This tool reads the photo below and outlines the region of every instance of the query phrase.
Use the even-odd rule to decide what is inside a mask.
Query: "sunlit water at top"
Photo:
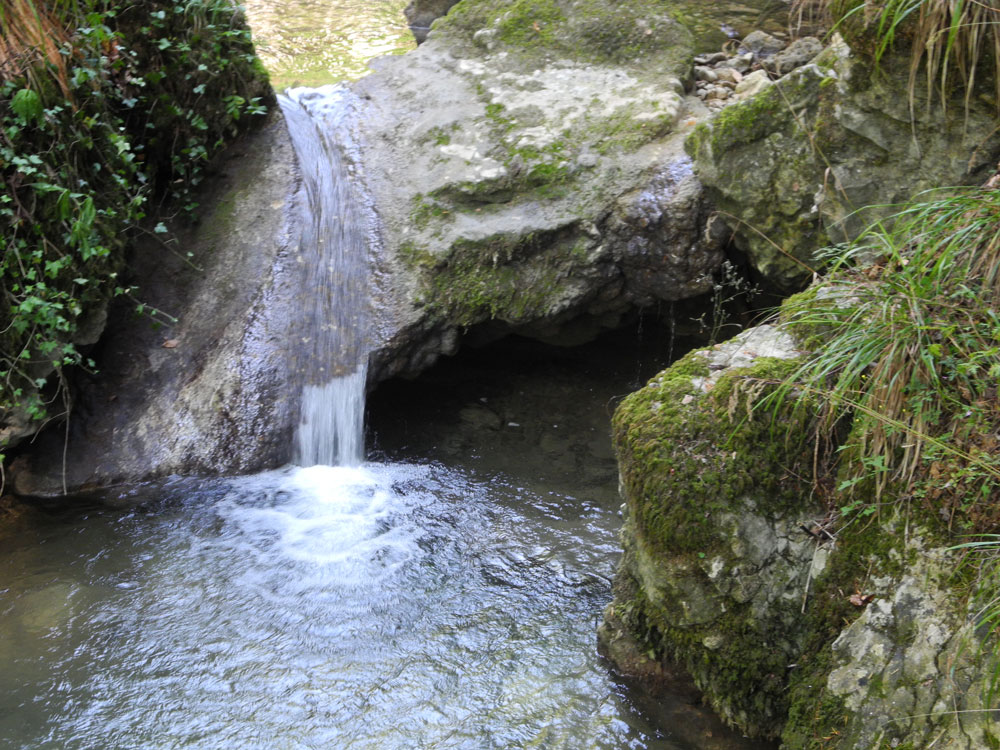
[[[277,91],[290,86],[317,86],[338,81],[358,79],[367,72],[367,61],[374,57],[404,52],[416,46],[402,13],[408,0],[246,0],[245,5],[258,53],[271,75],[272,84]]]

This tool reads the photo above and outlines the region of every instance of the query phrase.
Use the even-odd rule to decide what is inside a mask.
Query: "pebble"
[[[695,66],[694,73],[697,80],[709,82],[714,82],[718,80],[718,74],[716,70],[705,66]]]
[[[697,65],[714,65],[720,62],[726,61],[729,57],[723,52],[716,52],[714,53],[699,55],[695,56],[694,60]]]
[[[735,84],[740,82],[744,75],[737,69],[730,67],[718,67],[715,72],[716,72],[718,80],[722,82],[729,82]]]

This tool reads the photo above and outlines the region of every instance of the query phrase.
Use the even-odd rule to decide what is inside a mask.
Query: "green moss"
[[[564,279],[573,272],[576,232],[569,229],[523,236],[497,235],[476,242],[462,240],[455,243],[445,257],[435,257],[412,246],[400,253],[423,274],[422,296],[434,316],[462,326],[469,326],[489,320],[499,320],[516,326],[546,316]]]
[[[420,229],[424,229],[435,219],[446,219],[451,213],[450,209],[434,198],[426,196],[421,193],[417,193],[412,200],[412,209],[410,215],[411,221],[416,228]]]
[[[195,0],[181,5],[160,1],[120,6],[106,2],[53,4],[37,21],[52,36],[57,65],[36,50],[21,54],[16,43],[7,53],[11,64],[0,79],[0,183],[0,224],[4,240],[0,261],[0,288],[5,302],[0,308],[0,410],[7,419],[20,413],[42,422],[47,408],[37,393],[49,380],[57,385],[45,396],[48,403],[64,403],[55,389],[62,389],[67,378],[50,374],[87,361],[75,347],[93,334],[91,322],[100,317],[110,298],[127,292],[122,284],[129,242],[144,224],[148,205],[169,206],[165,211],[192,217],[198,205],[193,196],[211,160],[223,146],[256,121],[273,98],[240,13],[226,0]],[[17,38],[17,18],[0,15],[0,34]]]
[[[509,52],[522,58],[533,58],[548,52],[586,62],[632,64],[655,56],[667,72],[676,73],[690,66],[693,42],[690,33],[675,20],[671,4],[661,0],[626,0],[616,3],[604,0],[501,0],[492,3],[462,2],[435,24],[436,33],[452,34],[470,40],[473,34],[483,29],[492,29],[498,42]]]
[[[804,487],[794,476],[807,476],[811,451],[804,443],[806,416],[803,409],[777,420],[760,413],[748,414],[742,390],[747,383],[776,382],[795,368],[796,361],[763,359],[747,370],[726,373],[709,394],[702,394],[692,382],[690,373],[704,369],[704,358],[694,351],[623,402],[614,414],[613,425],[623,483],[637,531],[651,549],[667,554],[711,552],[722,545],[715,518],[722,513],[731,512],[743,494],[753,488],[755,496],[767,497],[773,506],[797,501]]]
[[[793,119],[778,84],[774,84],[756,95],[722,110],[717,117],[712,126],[711,146],[714,153],[723,153],[727,150],[736,146],[757,141],[776,131],[785,129]]]
[[[617,151],[629,152],[634,151],[646,144],[665,137],[674,129],[675,117],[670,113],[663,113],[651,118],[637,118],[635,108],[631,106],[623,110],[619,111],[610,117],[591,123],[587,132],[597,141],[596,150],[603,155]]]
[[[422,139],[423,142],[428,142],[438,146],[445,146],[450,144],[451,140],[451,134],[447,129],[440,127],[433,127],[428,130]]]
[[[709,126],[702,124],[689,136],[685,146],[690,155],[697,156],[705,144],[710,145],[713,154],[720,155],[734,148],[759,141],[774,133],[790,134],[803,127],[815,129],[815,111],[833,93],[824,86],[835,79],[807,68],[796,71],[767,87],[753,96],[723,109]],[[804,111],[803,106],[809,106],[809,112]]]
[[[553,0],[515,0],[499,19],[496,25],[501,39],[508,45],[519,47],[534,45],[549,45],[554,42],[557,28],[566,22],[566,16],[562,8]]]
[[[799,365],[797,360],[760,358],[748,368],[726,371],[706,394],[701,384],[710,374],[707,358],[693,351],[626,399],[614,414],[613,428],[634,548],[627,545],[626,554],[656,567],[683,592],[685,576],[703,580],[702,559],[733,559],[730,519],[751,499],[755,512],[768,517],[793,515],[803,507],[814,454],[808,439],[812,417],[808,408],[792,406],[778,415],[753,411],[749,408]],[[659,654],[681,662],[723,718],[751,735],[770,737],[780,732],[788,707],[787,683],[789,658],[786,645],[772,641],[778,634],[793,639],[788,624],[797,618],[798,602],[776,603],[766,616],[751,610],[749,605],[727,599],[713,620],[705,625],[677,626],[675,613],[657,610],[637,587],[627,607],[629,626]],[[722,641],[706,647],[705,636],[723,634]],[[694,584],[694,597],[702,584]]]

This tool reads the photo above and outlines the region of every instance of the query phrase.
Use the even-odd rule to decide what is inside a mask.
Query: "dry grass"
[[[25,76],[35,80],[39,69],[47,69],[66,97],[70,94],[66,57],[61,51],[70,40],[70,32],[63,19],[74,17],[78,8],[71,0],[46,2],[42,0],[0,0],[0,78],[11,79]]]
[[[1000,111],[1000,19],[1000,0],[795,0],[792,17],[813,18],[824,13],[834,29],[845,23],[862,28],[872,35],[872,51],[877,64],[901,41],[907,42],[910,48],[909,92],[911,104],[917,99],[916,93],[923,77],[928,105],[938,98],[944,103],[952,91],[964,86],[966,109],[970,105],[977,83],[991,73],[995,80],[995,100]]]
[[[846,454],[845,488],[872,479],[876,501],[890,486],[920,495],[949,514],[958,513],[982,529],[1000,523],[1000,459],[995,438],[1000,439],[1000,404],[996,394],[1000,376],[1000,191],[988,188],[968,188],[925,194],[896,214],[890,230],[877,226],[857,240],[824,283],[824,292],[787,306],[785,316],[802,330],[823,331],[824,344],[781,389],[778,398],[788,398],[794,391],[824,398],[827,408],[825,424],[831,431],[843,414],[853,412],[855,429]]]

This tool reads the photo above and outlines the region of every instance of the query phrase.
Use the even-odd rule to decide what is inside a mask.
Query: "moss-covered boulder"
[[[973,595],[979,573],[975,565],[961,568],[941,519],[921,511],[908,495],[848,524],[839,509],[851,501],[837,486],[832,447],[815,443],[814,409],[807,400],[760,405],[779,381],[793,371],[804,354],[786,327],[763,326],[715,348],[690,353],[625,400],[614,415],[614,431],[627,517],[622,532],[624,553],[600,635],[603,651],[625,672],[654,680],[677,664],[687,670],[708,701],[724,719],[747,734],[781,739],[784,750],[879,750],[941,746],[965,750],[998,746],[993,714],[998,699],[991,694],[995,657]]]
[[[946,185],[980,184],[994,166],[1000,149],[993,106],[975,100],[966,113],[961,103],[946,111],[939,102],[930,104],[918,93],[911,106],[901,64],[886,59],[880,72],[874,74],[869,59],[857,60],[844,43],[838,41],[812,63],[785,76],[751,98],[723,110],[713,121],[700,126],[689,138],[687,148],[695,161],[697,174],[759,272],[779,289],[790,291],[802,286],[821,262],[815,255],[820,248],[852,239],[873,222],[897,210],[891,204],[900,204],[921,191]]]
[[[547,339],[561,334],[570,323],[580,336],[615,324],[625,310],[660,300],[677,300],[705,293],[722,257],[718,241],[702,232],[709,213],[682,142],[685,134],[706,111],[699,101],[686,96],[682,81],[690,73],[692,36],[673,16],[670,3],[648,0],[619,3],[591,0],[586,3],[463,0],[436,22],[428,40],[410,55],[374,61],[375,72],[355,85],[367,103],[360,161],[382,222],[383,310],[390,312],[386,339],[374,365],[378,375],[417,371],[442,352],[451,352],[465,329],[484,325],[498,332],[514,330]]]
[[[615,640],[636,636],[652,660],[674,659],[687,669],[708,700],[724,719],[753,736],[774,736],[780,728],[787,710],[787,677],[806,640],[800,611],[810,577],[823,568],[825,553],[807,531],[824,513],[802,490],[814,453],[804,430],[809,417],[806,409],[776,422],[769,413],[751,413],[747,407],[792,369],[799,355],[794,340],[781,330],[766,325],[709,350],[694,351],[623,401],[614,418],[614,434],[627,513],[623,536],[625,551],[602,639],[613,654]]]

